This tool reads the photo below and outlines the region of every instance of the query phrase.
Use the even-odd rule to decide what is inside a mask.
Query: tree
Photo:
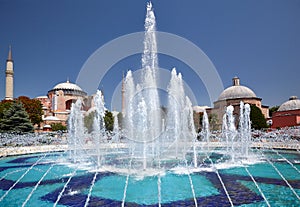
[[[110,111],[106,110],[105,113],[104,118],[104,122],[106,131],[113,131],[114,123],[114,119],[113,115]],[[92,131],[93,131],[95,113],[97,113],[94,111],[90,113],[84,117],[84,125],[87,129],[89,133]]]
[[[0,103],[0,119],[2,119],[4,115],[4,111],[10,108],[12,104],[13,101],[11,100],[2,100]]]
[[[113,115],[110,111],[106,110],[105,113],[104,119],[105,127],[107,131],[113,131],[114,123],[114,119]]]
[[[208,117],[211,130],[213,131],[217,130],[219,126],[218,124],[219,120],[218,119],[217,114],[211,113],[213,114],[208,115],[210,116]]]
[[[272,117],[273,113],[277,111],[279,108],[279,106],[274,106],[270,108],[269,109],[269,116]]]
[[[39,125],[42,121],[43,110],[42,109],[42,105],[40,101],[36,99],[31,99],[25,96],[21,96],[17,98],[17,100],[21,101],[25,109],[29,116],[29,118],[32,124],[35,125],[35,124]]]
[[[97,112],[93,111],[88,114],[89,115],[84,116],[84,125],[86,128],[88,132],[89,133],[93,131],[93,126],[95,114]]]
[[[3,117],[0,121],[0,130],[4,132],[13,132],[20,133],[29,132],[33,132],[33,126],[30,121],[27,113],[21,102],[14,101],[11,105],[9,109],[5,110],[3,113]]]
[[[265,128],[269,127],[268,126],[266,122],[266,120],[260,109],[255,105],[250,105],[251,109],[250,114],[251,124],[252,122],[251,126],[253,129],[257,129],[259,130]]]
[[[123,126],[123,116],[122,112],[119,112],[118,115],[117,114],[119,128],[121,128],[122,130]]]
[[[31,99],[25,96],[20,96],[14,101],[21,102],[27,113],[32,124],[33,125],[37,124],[38,126],[42,121],[42,113],[43,115],[42,105],[40,101],[36,99]],[[5,109],[6,110],[9,109],[13,102],[12,100],[4,100],[0,102],[0,119],[3,118]]]
[[[55,123],[51,124],[52,131],[63,131],[67,130],[67,127],[63,125],[60,123]]]

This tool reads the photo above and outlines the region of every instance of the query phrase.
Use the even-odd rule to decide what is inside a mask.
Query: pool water
[[[245,166],[218,169],[219,177],[215,170],[201,170],[201,164],[197,172],[183,173],[177,173],[173,171],[167,171],[163,174],[141,177],[122,175],[111,172],[93,171],[78,167],[74,164],[68,164],[66,153],[35,154],[9,157],[0,159],[0,206],[86,206],[121,206],[123,202],[125,206],[158,206],[158,202],[163,206],[192,206],[196,203],[200,206],[230,206],[230,201],[236,206],[267,206],[267,202],[272,206],[300,206],[299,196],[300,192],[300,153],[296,151],[279,151],[279,155],[272,151],[263,151],[264,155],[271,160]],[[289,162],[283,159],[280,155],[284,156]],[[249,176],[248,172],[252,175],[253,179]]]

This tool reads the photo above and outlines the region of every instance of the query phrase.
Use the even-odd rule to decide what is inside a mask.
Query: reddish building
[[[83,107],[82,110],[87,111],[92,107],[92,102],[93,96],[87,96],[86,92],[85,92],[77,85],[68,81],[60,83],[55,86],[50,90],[48,92],[47,96],[40,96],[35,98],[41,101],[43,108],[44,113],[42,117],[43,118],[43,122],[40,127],[44,130],[47,131],[51,130],[51,124],[58,123],[62,123],[60,124],[66,125],[67,120],[69,115],[72,104],[76,102],[76,100],[81,99],[83,103]]]
[[[296,96],[292,96],[288,101],[284,103],[279,107],[278,111],[273,113],[272,118],[272,128],[290,127],[293,126],[300,126],[300,101]]]

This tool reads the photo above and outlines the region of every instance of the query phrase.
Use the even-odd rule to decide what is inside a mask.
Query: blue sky
[[[239,76],[242,84],[251,87],[257,96],[263,98],[263,104],[271,106],[279,105],[293,95],[300,97],[300,70],[300,0],[212,0],[208,1],[196,0],[165,0],[161,1],[152,0],[157,22],[157,30],[174,34],[187,39],[202,49],[214,64],[222,80],[225,87],[230,86],[232,77]],[[5,67],[9,45],[12,44],[15,74],[15,96],[25,95],[33,98],[37,96],[44,95],[57,84],[66,81],[68,77],[71,82],[75,82],[78,74],[87,59],[99,48],[108,42],[123,35],[143,31],[146,1],[138,0],[123,1],[109,0],[102,1],[96,0],[0,0],[0,75],[0,99],[4,99]],[[204,85],[187,65],[171,57],[160,55],[159,63],[162,68],[170,69],[175,66],[183,75],[184,79],[194,91],[199,105],[210,105],[208,94]],[[115,64],[107,74],[98,87],[104,90],[108,106],[111,101],[111,94],[121,80],[123,71],[140,68],[140,55],[133,55]]]

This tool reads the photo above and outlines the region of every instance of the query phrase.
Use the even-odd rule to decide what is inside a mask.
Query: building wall
[[[260,108],[262,112],[262,113],[267,120],[269,117],[269,107],[265,106],[261,106]]]
[[[46,98],[47,99],[43,98],[42,99],[43,108],[45,108],[45,117],[49,116],[53,116],[59,119],[58,121],[44,121],[45,123],[43,124],[47,124],[51,125],[53,123],[60,123],[64,125],[66,125],[69,116],[72,103],[76,102],[76,100],[81,99],[81,100],[86,99],[88,99],[87,96],[84,96],[79,93],[75,91],[73,95],[71,90],[52,90],[47,93],[48,97]]]
[[[60,91],[52,91],[48,93],[48,95],[50,103],[50,107],[53,112],[60,112],[69,111],[70,109],[71,103],[69,102],[77,102],[75,101],[79,99],[83,100],[84,97],[77,95],[69,94],[65,94],[63,90],[58,90]]]
[[[296,126],[300,126],[300,110],[291,110],[289,111],[278,111],[273,113],[272,120],[272,128],[278,128]]]
[[[222,125],[223,116],[225,113],[226,107],[230,105],[231,105],[234,107],[234,111],[233,113],[236,118],[236,122],[238,122],[239,118],[240,110],[240,102],[249,103],[247,104],[255,105],[259,108],[260,108],[265,118],[268,118],[269,116],[269,108],[261,105],[261,99],[259,98],[239,98],[235,99],[223,100],[214,102],[214,108],[207,110],[208,114],[215,114],[217,115],[218,123],[218,128],[220,129]]]

